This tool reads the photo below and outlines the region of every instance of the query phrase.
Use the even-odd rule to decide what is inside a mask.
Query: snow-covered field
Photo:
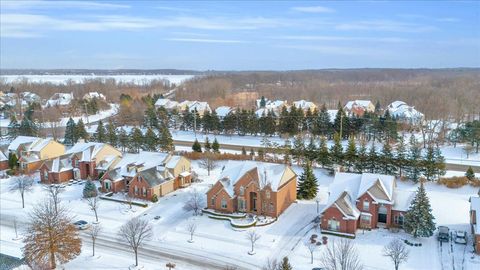
[[[7,83],[17,81],[26,78],[28,81],[38,83],[44,83],[46,82],[54,84],[64,84],[70,80],[76,83],[81,83],[86,80],[97,79],[114,79],[118,82],[127,83],[132,83],[140,85],[146,84],[154,80],[159,80],[164,79],[170,82],[178,85],[184,81],[194,77],[194,75],[168,75],[164,74],[150,75],[97,75],[91,74],[93,75],[2,75],[0,78],[5,79]]]
[[[206,171],[198,167],[198,162],[194,161],[192,166],[202,181],[187,188],[178,190],[160,199],[158,203],[152,204],[147,208],[135,207],[130,212],[126,206],[116,202],[102,201],[99,211],[99,220],[104,229],[101,237],[115,241],[118,228],[131,217],[140,216],[150,221],[154,229],[154,238],[147,244],[153,249],[182,256],[212,260],[225,265],[237,265],[244,269],[260,269],[268,258],[279,258],[287,255],[295,269],[309,269],[320,266],[319,259],[325,248],[321,247],[314,253],[314,265],[310,264],[310,256],[303,243],[313,233],[319,233],[312,227],[317,211],[316,200],[295,202],[274,224],[254,229],[262,236],[256,245],[256,255],[247,255],[251,245],[245,237],[246,230],[233,229],[228,222],[210,219],[205,215],[196,217],[182,209],[184,203],[195,190],[203,194],[214,183],[221,171],[223,162],[208,176]],[[453,229],[469,230],[469,197],[476,194],[477,189],[469,187],[450,189],[430,182],[426,187],[438,225],[445,225]],[[97,246],[97,257],[91,258],[91,244],[85,240],[81,256],[65,265],[66,269],[126,269],[135,261],[132,253],[105,246]],[[393,269],[390,261],[382,255],[382,247],[395,237],[410,238],[403,233],[393,233],[380,229],[364,233],[359,232],[355,242],[362,261],[367,269]],[[36,183],[33,192],[28,194],[25,210],[21,208],[21,201],[18,194],[8,192],[9,179],[1,179],[0,184],[0,211],[2,220],[8,220],[15,216],[23,220],[36,202],[43,200],[46,194],[41,185]],[[435,237],[421,240],[423,247],[411,247],[410,260],[400,269],[441,269],[451,261],[448,253],[441,257]],[[92,222],[95,218],[81,198],[83,185],[67,186],[61,196],[62,202],[76,218]],[[13,240],[14,236],[13,230],[2,223],[0,239],[0,252],[15,256],[21,256],[21,242]],[[319,202],[321,210],[328,197],[328,186],[334,178],[319,169],[314,170],[319,183]],[[168,259],[140,255],[140,264],[146,269],[163,269]],[[464,267],[454,269],[476,269],[480,264],[480,257],[474,256],[472,260],[471,246],[467,246]],[[190,237],[186,226],[191,222],[195,222],[197,226],[193,244],[187,241]],[[180,260],[170,259],[177,264],[177,269],[206,269],[201,267],[196,267]],[[399,182],[398,185],[403,189],[416,190],[416,186],[408,182]],[[299,175],[302,170],[299,166],[292,166]],[[464,174],[461,172],[448,172],[449,175]],[[330,242],[337,237],[328,236]],[[454,249],[461,252],[462,245]],[[154,220],[154,216],[160,216],[160,220]],[[455,255],[463,257],[463,252]]]

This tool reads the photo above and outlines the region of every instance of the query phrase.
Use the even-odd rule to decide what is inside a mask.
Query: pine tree
[[[8,165],[9,163],[9,168],[12,169],[16,168],[18,165],[18,159],[16,154],[12,152],[9,153]]]
[[[441,151],[438,145],[436,145],[434,154],[435,158],[436,170],[436,175],[437,179],[446,174],[446,168],[445,159],[441,152]]]
[[[352,171],[352,170],[357,159],[357,151],[355,141],[353,136],[351,136],[348,143],[347,149],[345,153],[344,160],[345,158],[345,164],[349,172]]]
[[[318,150],[317,162],[323,167],[321,168],[330,169],[332,168],[332,165],[328,149],[327,145],[327,141],[325,136],[322,136],[320,139],[319,152]]]
[[[332,126],[330,120],[330,116],[327,109],[325,104],[323,104],[321,109],[318,115],[316,123],[314,128],[316,133],[322,136],[326,136],[327,137],[331,136],[332,130]]]
[[[218,141],[215,137],[214,140],[212,144],[212,148],[213,152],[217,153],[221,152],[219,150],[220,146]]]
[[[243,156],[247,155],[247,153],[245,147],[242,147],[241,151],[242,155],[245,155]]]
[[[367,153],[367,149],[366,142],[364,141],[362,141],[359,148],[356,161],[354,163],[355,171],[358,173],[362,173],[367,169],[368,165],[368,160],[369,156]]]
[[[79,139],[83,139],[83,140],[87,141],[89,136],[88,135],[87,130],[86,132],[85,126],[82,119],[80,119],[76,125],[75,130],[75,138],[77,142]]]
[[[266,106],[266,101],[264,96],[262,96],[260,102],[260,108],[265,108]]]
[[[195,152],[199,152],[201,153],[202,151],[201,146],[197,139],[196,138],[192,146],[192,150]]]
[[[317,148],[313,138],[312,136],[310,139],[310,141],[305,150],[305,156],[309,162],[313,162],[317,157],[318,156],[317,152]]]
[[[396,151],[395,161],[396,171],[397,171],[399,176],[402,177],[404,172],[404,169],[407,163],[406,151],[406,147],[405,143],[404,138],[405,137],[401,136],[400,137]]]
[[[107,135],[106,133],[108,143],[112,146],[115,147],[118,145],[118,138],[116,129],[114,123],[110,119],[107,128]]]
[[[95,134],[94,137],[96,142],[102,142],[102,143],[106,142],[106,132],[102,121],[100,120],[98,123],[97,129]]]
[[[143,141],[143,135],[141,131],[138,127],[135,127],[130,135],[129,146],[130,151],[137,153],[141,148]]]
[[[19,125],[15,116],[15,114],[12,114],[10,118],[10,122],[8,128],[8,138],[12,140],[16,138],[19,134],[19,129],[20,125]]]
[[[253,157],[254,155],[255,157],[255,152],[253,148],[251,148],[250,151],[249,155]]]
[[[158,143],[161,151],[168,152],[173,151],[175,147],[174,146],[172,136],[169,130],[166,126],[162,126],[160,129],[160,134],[159,141]]]
[[[70,117],[68,121],[67,121],[64,138],[64,142],[63,143],[70,146],[76,143],[77,141],[75,136],[75,132],[76,126],[74,120]]]
[[[122,151],[126,151],[124,150],[128,147],[129,141],[129,137],[125,130],[122,127],[121,129],[118,136],[118,145],[121,147]]]
[[[288,257],[284,257],[278,267],[278,270],[293,270],[293,268],[289,262]]]
[[[383,146],[381,154],[379,159],[380,161],[380,170],[382,174],[390,175],[394,175],[395,173],[394,159],[393,156],[390,144],[389,145],[388,140],[386,140]]]
[[[430,145],[428,145],[427,150],[424,157],[422,161],[423,171],[423,173],[427,181],[432,181],[435,176],[437,172],[437,169],[435,159],[435,152],[433,147],[430,143]]]
[[[293,145],[291,151],[292,156],[296,161],[299,165],[305,155],[305,148],[303,138],[300,136],[295,136],[294,138]]]
[[[208,137],[206,137],[204,145],[204,148],[206,152],[211,152],[209,151],[213,148],[212,147],[211,145]]]
[[[153,131],[152,128],[148,127],[143,140],[143,148],[148,151],[156,151],[157,147],[157,137]]]
[[[475,178],[475,174],[471,166],[470,165],[465,174],[466,178],[470,181],[473,181]]]
[[[88,180],[85,185],[83,191],[83,197],[85,198],[89,198],[97,196],[97,190],[96,185],[92,182],[94,181]]]
[[[330,155],[334,163],[340,166],[342,166],[344,162],[343,161],[343,148],[341,144],[341,139],[339,134],[335,132],[334,137],[334,146],[333,144],[330,150]]]
[[[404,228],[406,232],[411,234],[415,237],[431,237],[436,229],[428,196],[427,195],[423,183],[420,183],[420,187],[419,187],[411,204],[404,218]]]
[[[149,106],[145,112],[145,126],[155,128],[159,126],[159,121],[154,107],[153,106]]]
[[[407,165],[405,168],[405,172],[407,177],[414,182],[417,183],[420,177],[422,171],[421,166],[421,150],[420,146],[418,142],[413,135],[412,135],[410,139],[410,147],[408,153]]]
[[[317,180],[314,174],[313,173],[310,162],[305,162],[304,169],[303,173],[300,176],[298,182],[298,188],[297,197],[300,199],[304,199],[308,200],[313,199],[317,195],[318,185]]]
[[[367,171],[368,171],[371,173],[377,173],[378,171],[378,163],[379,159],[376,151],[376,147],[374,142],[372,142],[372,144],[369,150],[368,157]]]
[[[30,119],[25,115],[20,124],[19,129],[19,135],[28,136],[37,136],[38,132],[38,128],[36,123]]]

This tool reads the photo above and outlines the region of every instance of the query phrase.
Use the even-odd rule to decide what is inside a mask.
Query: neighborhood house
[[[272,217],[277,217],[284,211],[296,200],[297,183],[297,176],[293,170],[287,165],[266,163],[250,161],[228,161],[223,170],[219,179],[207,192],[207,208],[217,211],[227,213],[242,212],[251,213],[259,215],[263,214]]]
[[[404,214],[405,214],[415,193],[409,191],[397,189],[394,176],[368,173],[359,174],[347,173],[337,173],[329,189],[329,198],[327,203],[321,214],[321,227],[323,232],[345,235],[354,237],[357,229],[372,229],[382,227],[388,228],[393,227],[402,227]]]
[[[8,151],[15,154],[18,159],[20,169],[24,170],[27,173],[33,172],[39,168],[45,160],[46,160],[60,156],[65,153],[65,146],[55,141],[54,139],[50,138],[45,139],[36,137],[24,136],[19,136],[13,140],[8,147]]]
[[[375,105],[369,100],[355,100],[351,101],[348,101],[345,106],[344,109],[348,116],[356,116],[360,117],[364,115],[366,112],[373,113],[375,110]]]
[[[470,218],[471,230],[473,238],[473,242],[474,248],[476,253],[480,255],[480,224],[479,220],[480,210],[480,197],[471,197],[470,200]]]

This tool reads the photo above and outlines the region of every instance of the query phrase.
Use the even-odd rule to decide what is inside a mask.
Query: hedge
[[[139,202],[135,201],[131,201],[131,202],[124,200],[112,198],[104,196],[100,196],[101,199],[111,201],[123,203],[127,203],[130,204],[137,206],[144,207],[144,208],[148,207],[148,204],[146,203]]]

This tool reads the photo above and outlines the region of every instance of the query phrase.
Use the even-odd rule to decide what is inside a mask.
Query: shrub
[[[464,176],[460,177],[458,177],[454,176],[456,177],[444,178],[440,178],[438,181],[439,184],[447,186],[449,188],[459,188],[465,185],[469,184],[468,178]]]
[[[85,185],[83,191],[83,196],[84,198],[88,198],[97,196],[97,189],[95,184],[90,180],[88,180]]]
[[[158,201],[158,196],[155,194],[153,194],[151,200],[153,203],[159,202]]]

